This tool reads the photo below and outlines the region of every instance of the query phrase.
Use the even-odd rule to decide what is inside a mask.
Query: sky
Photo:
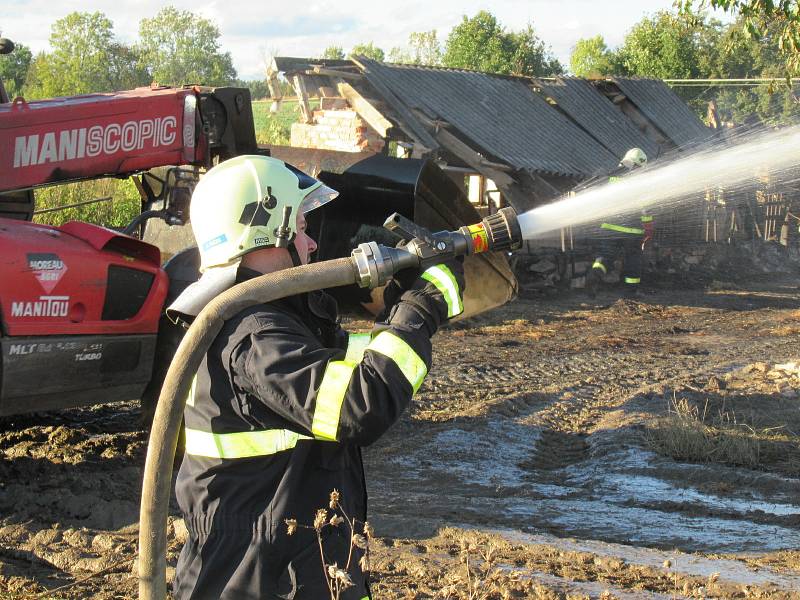
[[[221,50],[230,52],[239,77],[243,79],[263,78],[267,62],[271,56],[315,57],[330,45],[341,46],[346,53],[356,44],[372,42],[387,52],[394,47],[405,47],[411,32],[436,30],[441,42],[464,15],[471,16],[481,10],[489,10],[508,30],[521,30],[529,21],[561,63],[568,67],[570,53],[578,39],[602,34],[610,48],[619,45],[630,28],[644,16],[672,8],[672,0],[495,0],[491,2],[466,0],[397,0],[390,2],[375,0],[308,0],[304,3],[268,0],[173,0],[172,5],[181,10],[188,10],[214,21],[219,28]],[[114,30],[119,40],[129,44],[137,41],[139,20],[151,18],[164,6],[171,3],[152,0],[0,0],[0,34],[37,52],[49,49],[48,39],[52,22],[74,11],[103,12],[114,24]]]

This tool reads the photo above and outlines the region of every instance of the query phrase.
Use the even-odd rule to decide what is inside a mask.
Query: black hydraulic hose
[[[150,435],[143,482],[140,516],[138,571],[140,600],[164,600],[166,596],[166,530],[175,452],[185,404],[192,380],[209,348],[226,321],[250,306],[301,293],[356,283],[358,274],[354,261],[348,257],[301,266],[264,275],[237,285],[214,298],[199,314],[185,335],[168,370],[157,405]]]
[[[153,218],[160,218],[167,222],[167,224],[172,225],[177,224],[172,221],[173,216],[165,210],[147,210],[136,216],[121,232],[126,235],[131,235],[146,221]]]

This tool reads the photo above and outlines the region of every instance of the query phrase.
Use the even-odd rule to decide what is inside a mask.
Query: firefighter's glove
[[[410,268],[398,271],[386,285],[383,292],[384,310],[379,314],[378,321],[385,321],[388,317],[389,313],[406,291],[410,290],[422,273],[418,268]]]
[[[418,329],[424,326],[427,330],[428,334],[432,336],[443,322],[463,312],[463,292],[465,288],[463,265],[463,258],[459,258],[429,268],[418,277],[409,288],[402,293],[398,301],[389,311],[385,321],[392,325],[400,325]]]

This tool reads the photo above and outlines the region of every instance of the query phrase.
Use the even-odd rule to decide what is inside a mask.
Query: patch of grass
[[[776,320],[778,325],[769,330],[769,334],[782,337],[792,336],[800,333],[800,310],[794,310],[786,314],[778,316]]]
[[[272,101],[266,100],[264,101],[253,101],[252,106],[257,143],[269,145],[289,145],[290,141],[292,124],[299,121],[300,110],[298,100],[283,100],[278,112],[274,114],[269,111]],[[310,100],[312,110],[319,106],[319,100]]]
[[[56,208],[85,201],[104,198],[112,198],[110,200],[62,210],[35,215],[33,222],[58,226],[69,221],[78,220],[113,228],[125,227],[141,210],[141,201],[137,188],[130,178],[123,179],[107,178],[95,180],[78,182],[38,189],[35,193],[35,204],[36,210]]]
[[[666,416],[649,423],[645,431],[645,440],[654,451],[681,461],[705,463],[720,463],[760,470],[776,471],[791,476],[800,475],[800,438],[791,429],[792,422],[769,426],[759,425],[757,412],[747,419],[739,418],[733,408],[725,406],[725,400],[705,401],[702,407],[688,398],[672,397]],[[768,407],[762,405],[762,410],[769,411]]]
[[[785,337],[792,336],[796,335],[800,333],[800,323],[795,325],[785,325],[778,327],[774,328],[769,332],[773,335],[781,337]]]

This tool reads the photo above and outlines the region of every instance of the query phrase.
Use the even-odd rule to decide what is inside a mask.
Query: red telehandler
[[[184,223],[188,201],[199,170],[237,154],[262,152],[256,145],[249,90],[233,88],[139,88],[134,90],[27,102],[22,98],[10,99],[0,81],[0,320],[2,324],[0,374],[0,416],[140,397],[151,380],[160,319],[170,285],[169,269],[162,268],[159,249],[127,234],[140,232],[148,219],[159,218],[170,224]],[[35,187],[108,176],[125,177],[136,174],[143,201],[142,213],[121,232],[78,221],[55,227],[32,223]],[[11,41],[1,39],[0,54],[14,50]],[[160,167],[167,176],[158,176],[147,171]]]
[[[9,98],[0,80],[0,416],[141,398],[145,415],[151,414],[167,367],[183,332],[163,318],[163,306],[197,277],[198,256],[184,227],[192,190],[201,173],[218,162],[239,154],[271,154],[257,145],[249,90],[237,88],[159,87],[32,101]],[[347,255],[356,242],[378,230],[388,214],[397,211],[425,226],[446,229],[480,220],[460,190],[432,161],[402,160],[376,155],[355,162],[348,156],[318,158],[313,150],[308,161],[294,149],[275,147],[272,154],[308,170],[343,194],[312,222],[312,233],[320,242],[320,260]],[[109,176],[133,177],[142,197],[142,212],[121,232],[78,221],[56,227],[32,223],[35,188]],[[467,276],[482,280],[464,300],[467,315],[508,301],[516,293],[516,282],[503,255],[489,253],[467,259]],[[148,223],[174,241],[180,229],[183,240],[163,267],[159,248],[143,241]],[[313,167],[312,162],[342,165],[328,173]],[[0,38],[0,54],[12,52],[14,43]]]

